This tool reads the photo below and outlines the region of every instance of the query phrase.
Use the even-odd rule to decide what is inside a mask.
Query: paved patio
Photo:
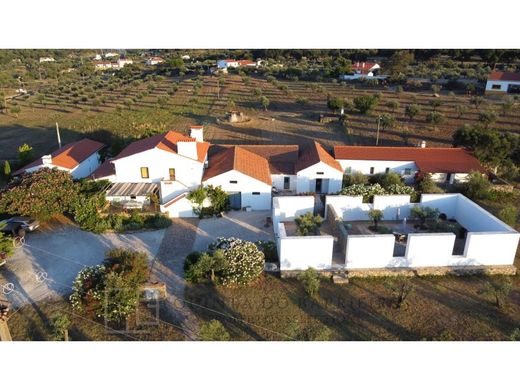
[[[254,211],[250,212],[236,211],[227,212],[222,218],[212,218],[200,220],[192,250],[195,251],[205,251],[210,243],[219,237],[235,237],[249,241],[268,240],[274,240],[274,234],[272,224],[265,228],[266,218],[271,216],[271,211]]]

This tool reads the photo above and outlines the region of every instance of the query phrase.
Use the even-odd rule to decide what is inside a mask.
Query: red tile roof
[[[256,154],[251,152],[240,146],[223,147],[219,152],[215,153],[211,159],[208,167],[205,171],[203,177],[203,182],[209,179],[232,170],[236,170],[244,174],[272,186],[268,160]]]
[[[488,80],[493,81],[520,81],[520,73],[508,72],[492,71],[488,76]]]
[[[68,144],[57,150],[51,153],[52,159],[52,165],[71,170],[77,167],[82,162],[101,149],[106,146],[103,143],[86,138],[84,139]],[[41,157],[31,163],[16,171],[12,174],[17,175],[22,173],[27,169],[35,167],[43,164]]]
[[[89,178],[94,179],[100,179],[115,175],[115,167],[111,159],[110,159],[103,162],[89,177]]]
[[[295,168],[297,172],[316,164],[322,162],[339,171],[343,171],[339,163],[317,142],[315,140],[310,146],[305,149],[300,156]]]
[[[120,159],[139,153],[156,148],[158,148],[173,153],[177,153],[177,142],[196,142],[194,138],[189,137],[175,131],[167,131],[169,132],[159,134],[140,140],[134,142],[129,145],[114,158],[114,160]],[[205,142],[197,142],[197,159],[199,162],[203,162],[207,154],[209,147],[209,143]]]
[[[365,146],[334,146],[334,152],[335,158],[339,160],[375,160],[398,161],[414,161],[421,172],[428,173],[468,173],[472,171],[476,171],[485,172],[485,170],[474,156],[468,151],[462,148],[430,148],[408,147],[387,147]]]
[[[352,64],[351,68],[355,71],[359,71],[362,73],[368,73],[372,67],[373,67],[378,64],[370,62],[357,62],[353,64]]]

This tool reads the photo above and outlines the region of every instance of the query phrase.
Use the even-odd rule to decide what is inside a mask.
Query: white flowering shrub
[[[79,311],[96,311],[98,308],[96,303],[100,302],[104,296],[104,281],[106,272],[106,268],[102,265],[86,267],[79,272],[74,281],[72,288],[73,292],[70,297],[71,304],[74,310]]]
[[[210,252],[221,250],[226,258],[226,267],[219,272],[219,282],[225,285],[236,284],[248,284],[260,276],[264,269],[265,259],[264,253],[252,242],[245,241],[237,238],[226,238],[220,237],[208,247]]]
[[[385,189],[378,183],[370,185],[355,184],[345,187],[340,191],[340,195],[357,196],[363,196],[363,202],[369,202],[373,201],[374,195],[410,195],[413,202],[417,199],[417,193],[413,187],[402,184],[391,184]]]

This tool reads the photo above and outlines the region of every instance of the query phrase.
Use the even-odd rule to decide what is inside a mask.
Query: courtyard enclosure
[[[304,270],[310,267],[322,270],[331,268],[334,241],[334,237],[329,235],[303,236],[288,236],[284,222],[293,222],[296,217],[303,215],[314,210],[314,196],[283,196],[273,198],[273,226],[280,264],[280,271],[300,270]]]
[[[351,226],[355,226],[357,221],[369,221],[368,211],[373,208],[382,210],[384,214],[383,221],[396,221],[389,226],[398,231],[395,235],[405,237],[405,243],[394,243],[394,235],[390,234],[377,234],[369,235],[349,233],[347,237],[345,264],[345,269],[360,269],[410,267],[482,266],[513,265],[520,234],[491,214],[461,194],[424,194],[418,204],[409,203],[409,196],[375,196],[373,204],[362,203],[361,197],[338,196],[327,196],[326,209],[332,208],[338,217]],[[410,209],[415,206],[433,208],[446,215],[453,223],[457,222],[468,231],[464,237],[458,237],[453,233],[436,232],[428,233],[414,232],[409,225],[414,225],[411,221],[406,222],[403,218],[410,218]],[[456,254],[456,240],[463,246],[463,254]],[[400,245],[404,249],[404,253],[397,253]]]

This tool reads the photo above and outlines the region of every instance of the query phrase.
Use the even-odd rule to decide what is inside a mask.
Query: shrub
[[[421,110],[420,106],[416,104],[411,104],[405,107],[405,115],[411,120],[419,114],[420,114]]]
[[[200,340],[205,341],[230,341],[230,335],[220,321],[216,320],[211,320],[211,321],[203,323],[200,328],[199,335]]]
[[[369,218],[374,222],[374,225],[376,232],[378,228],[378,222],[383,219],[384,214],[382,213],[384,212],[378,209],[370,209],[368,213]]]
[[[274,262],[278,261],[278,256],[276,243],[273,241],[257,241],[255,243],[259,249],[260,250],[264,253],[265,261],[268,262]]]
[[[219,276],[220,282],[225,285],[236,284],[248,284],[258,278],[264,270],[265,259],[264,255],[257,247],[254,243],[234,238],[225,238],[221,237],[209,246],[209,251],[213,252],[218,249],[222,250],[227,263],[225,269],[221,271]]]
[[[340,192],[341,195],[356,196],[363,196],[363,202],[369,202],[373,201],[374,195],[385,195],[386,193],[385,189],[379,184],[367,185],[358,184],[354,184],[343,188]]]
[[[438,209],[434,209],[429,207],[425,207],[415,206],[410,210],[411,212],[411,216],[420,220],[421,226],[422,227],[424,228],[427,221],[435,222],[438,218],[440,213]]]
[[[491,186],[488,180],[479,172],[471,172],[468,176],[468,180],[464,183],[463,187],[463,191],[465,195],[474,200],[479,200],[488,198],[490,194],[490,188]]]
[[[498,276],[489,277],[482,288],[478,293],[490,296],[495,300],[495,306],[501,308],[512,289],[512,282],[510,277],[502,275],[496,275]]]
[[[405,302],[409,295],[414,289],[414,285],[411,283],[410,278],[402,276],[398,276],[390,279],[385,283],[385,287],[389,289],[395,301],[394,304],[397,309],[401,308]]]
[[[502,221],[509,225],[513,227],[515,226],[518,215],[518,208],[512,205],[507,205],[500,209],[500,210],[497,215]]]
[[[297,234],[301,236],[306,236],[316,234],[317,230],[321,225],[323,221],[322,217],[319,215],[314,215],[310,212],[306,213],[306,214],[299,216],[295,218],[295,222],[297,227]]]
[[[435,193],[442,193],[443,191],[432,179],[431,175],[429,174],[425,174],[418,180],[417,185],[417,187],[419,191],[419,192],[428,194]]]
[[[371,175],[368,179],[369,183],[372,184],[380,184],[383,188],[387,188],[391,185],[402,185],[403,181],[400,175],[394,172],[391,172],[387,173],[383,173]]]
[[[364,96],[359,96],[354,98],[353,102],[356,109],[362,114],[366,114],[373,110],[377,105],[379,100],[377,96],[375,95],[362,95]]]
[[[316,270],[312,268],[308,268],[307,270],[299,274],[297,278],[302,284],[306,293],[310,296],[313,297],[317,295],[319,291],[320,283],[320,278],[319,274]]]
[[[224,272],[229,266],[226,258],[222,250],[216,250],[212,253],[207,252],[201,254],[190,264],[187,268],[185,276],[186,280],[196,283],[206,280],[211,280],[211,282],[218,283],[218,279],[222,272]]]
[[[68,330],[71,324],[71,322],[67,314],[59,313],[53,316],[52,320],[53,340],[60,341],[64,340],[68,341]]]

